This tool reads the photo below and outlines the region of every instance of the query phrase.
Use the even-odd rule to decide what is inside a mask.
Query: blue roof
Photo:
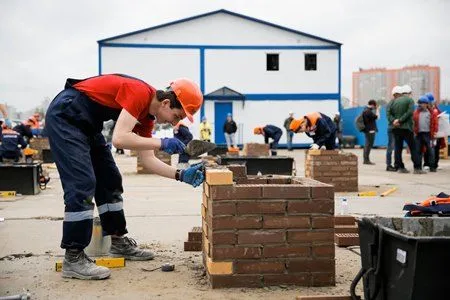
[[[220,9],[215,11],[190,17],[167,23],[131,32],[119,35],[104,39],[98,41],[99,45],[115,39],[126,37],[145,32],[169,26],[193,20],[216,14],[223,13],[238,17],[255,22],[266,25],[283,30],[293,33],[309,37],[315,39],[330,43],[337,45],[341,45],[341,43],[334,41],[303,32],[289,28],[255,18],[233,12],[224,9]]]

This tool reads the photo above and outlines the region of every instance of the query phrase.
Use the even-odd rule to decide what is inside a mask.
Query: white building
[[[312,111],[319,111],[331,116],[340,109],[341,80],[341,44],[337,42],[225,10],[220,10],[137,31],[116,36],[98,41],[99,49],[99,74],[122,73],[138,77],[158,89],[165,89],[173,78],[186,77],[197,82],[206,96],[204,105],[195,122],[191,127],[194,136],[198,136],[198,126],[201,116],[206,115],[213,128],[213,139],[218,143],[224,143],[222,128],[227,113],[231,112],[239,126],[238,139],[239,143],[254,142],[263,142],[262,136],[253,136],[253,127],[272,124],[282,128],[289,111],[293,111],[295,118]],[[296,135],[293,142],[299,145],[312,141],[304,135]],[[284,132],[281,143],[286,141]]]

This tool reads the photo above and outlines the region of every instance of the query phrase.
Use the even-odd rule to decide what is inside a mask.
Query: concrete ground
[[[203,275],[200,252],[183,252],[183,241],[187,239],[187,233],[192,227],[201,225],[200,209],[201,197],[201,188],[194,189],[184,184],[152,175],[139,175],[135,174],[136,158],[125,155],[115,157],[123,175],[124,195],[124,207],[127,218],[129,235],[137,240],[139,244],[156,252],[157,259],[147,262],[128,262],[126,268],[114,269],[110,279],[102,281],[65,280],[54,269],[55,262],[62,259],[63,252],[59,245],[62,233],[63,203],[63,194],[57,171],[50,168],[51,181],[48,189],[35,196],[21,196],[10,200],[0,199],[0,218],[5,218],[0,223],[0,296],[4,296],[29,291],[34,299],[120,299],[126,297],[137,299],[244,299],[266,298],[293,299],[298,295],[337,294],[348,294],[350,284],[360,267],[360,257],[348,250],[336,248],[336,287],[310,288],[281,286],[261,289],[230,289],[214,290],[210,289]],[[340,203],[343,197],[348,199],[348,212],[355,215],[403,216],[402,207],[405,202],[417,202],[442,191],[450,193],[450,160],[441,160],[439,172],[420,175],[386,172],[384,163],[385,149],[374,150],[371,155],[376,166],[362,165],[362,149],[348,150],[359,155],[359,180],[360,190],[375,190],[380,193],[394,186],[399,190],[387,197],[357,197],[356,193],[336,193],[336,215],[341,211]],[[281,150],[279,154],[293,156],[296,162],[297,174],[304,175],[304,150],[289,152]],[[171,273],[156,272],[144,272],[142,268],[150,269],[169,261],[176,264],[176,271]],[[413,169],[410,157],[405,155],[406,168]],[[11,254],[18,254],[14,259]]]

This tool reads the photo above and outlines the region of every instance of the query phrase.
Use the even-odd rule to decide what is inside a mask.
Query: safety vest
[[[403,210],[408,211],[406,216],[416,216],[431,215],[436,214],[444,216],[450,216],[450,196],[442,192],[436,196],[431,197],[419,203],[414,204],[412,203],[408,203],[404,205]]]
[[[200,124],[200,134],[201,140],[211,140],[211,127],[209,123],[207,122],[206,124],[202,122]]]
[[[320,113],[318,112],[313,112],[306,114],[305,117],[309,122],[308,127],[308,131],[313,131],[316,129],[316,125],[318,121],[318,120],[322,118]]]

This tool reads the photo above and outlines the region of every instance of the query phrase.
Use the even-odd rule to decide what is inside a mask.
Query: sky
[[[79,0],[75,1],[59,0],[0,0],[0,100],[22,111],[32,109],[46,98],[52,99],[63,87],[66,77],[78,78],[89,77],[98,74],[98,53],[97,40],[220,9],[228,10],[343,43],[342,54],[342,96],[351,97],[352,73],[360,68],[382,67],[399,68],[408,65],[426,64],[441,67],[441,98],[450,98],[450,0],[379,0],[375,1],[357,0],[279,0],[275,1],[261,0],[167,0],[160,1],[116,0]]]

